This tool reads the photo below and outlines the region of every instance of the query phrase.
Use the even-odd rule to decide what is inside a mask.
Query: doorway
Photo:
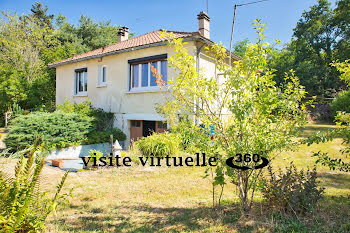
[[[154,121],[145,121],[144,119],[143,123],[142,136],[145,137],[152,135],[153,132],[156,132],[156,122]]]

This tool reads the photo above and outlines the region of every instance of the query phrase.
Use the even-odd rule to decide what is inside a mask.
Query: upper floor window
[[[98,69],[98,86],[102,86],[106,85],[107,79],[107,67],[105,66],[99,66]]]
[[[82,68],[80,69],[76,69],[75,71],[74,90],[74,94],[77,95],[82,95],[87,94],[88,77],[87,76],[87,68]]]
[[[162,75],[162,79],[166,84],[167,80],[167,54],[164,54],[155,56],[137,59],[129,60],[130,66],[131,67],[129,81],[130,85],[129,90],[136,90],[159,89],[158,85],[156,82],[156,78],[153,74],[151,70],[151,66],[157,69],[157,72]]]

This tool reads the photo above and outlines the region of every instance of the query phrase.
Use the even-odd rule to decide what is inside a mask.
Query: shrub
[[[4,141],[8,147],[19,150],[32,146],[37,139],[39,144],[43,144],[50,148],[57,147],[63,147],[71,145],[77,145],[83,142],[85,136],[92,127],[91,118],[72,113],[68,113],[56,112],[52,113],[40,112],[36,112],[28,115],[20,115],[10,122],[8,134]]]
[[[62,105],[58,105],[57,108],[59,111],[67,113],[75,113],[86,116],[91,117],[93,120],[93,125],[96,131],[104,131],[113,128],[114,117],[114,113],[109,112],[105,112],[102,108],[97,108],[97,109],[93,107],[90,100],[87,100],[81,103],[71,103],[70,100],[66,99],[64,103]]]
[[[154,133],[150,136],[146,137],[140,139],[134,143],[134,144],[139,151],[143,154],[141,155],[146,155],[148,156],[152,154],[155,156],[160,156],[173,155],[177,153],[179,149],[180,139],[178,135],[171,133],[165,133],[157,134],[159,133]]]
[[[278,174],[272,171],[271,165],[268,169],[269,173],[268,178],[263,178],[263,185],[262,192],[263,196],[272,207],[284,212],[287,212],[297,214],[303,214],[313,209],[321,198],[323,193],[323,188],[317,188],[317,184],[316,180],[317,178],[316,168],[310,171],[309,169],[305,172],[302,170],[298,171],[295,166],[291,163],[289,167],[286,167],[286,171],[279,170]]]
[[[114,142],[116,140],[120,141],[124,141],[126,140],[126,136],[121,130],[117,128],[113,128],[112,130],[100,131],[94,131],[88,134],[86,141],[87,144],[93,144],[109,142],[110,140],[110,135],[113,135]]]
[[[350,90],[348,90],[340,93],[333,101],[330,106],[331,106],[332,114],[335,117],[338,111],[349,113],[350,113]]]
[[[332,122],[333,120],[334,119],[332,114],[330,105],[327,103],[319,103],[314,106],[315,107],[307,106],[307,107],[309,114],[309,118],[310,120],[319,121],[323,121]]]
[[[56,192],[53,198],[48,198],[48,193],[44,192],[39,192],[40,175],[44,165],[44,157],[39,158],[34,158],[34,152],[31,152],[26,160],[22,155],[15,168],[15,174],[13,178],[0,171],[0,228],[6,232],[42,232],[45,227],[45,221],[47,217],[52,211],[56,211],[58,206],[66,203],[66,198],[67,194],[59,195],[64,184],[68,174],[68,172],[65,173],[56,189]]]
[[[96,161],[100,161],[98,160],[105,155],[102,154],[104,153],[98,150],[93,149],[89,151],[89,157],[96,157]],[[90,159],[89,164],[90,165],[94,163],[94,160],[92,159]]]
[[[180,143],[179,145],[181,150],[184,151],[191,153],[196,152],[198,152],[197,146],[198,146],[200,139],[193,129],[191,128],[193,127],[190,121],[188,120],[182,120],[176,125],[175,125],[171,128],[171,132],[179,135],[180,139]]]

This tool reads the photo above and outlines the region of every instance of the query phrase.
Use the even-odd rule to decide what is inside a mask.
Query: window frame
[[[154,56],[134,59],[128,61],[130,69],[129,70],[129,78],[128,76],[129,86],[128,91],[133,92],[157,91],[161,90],[160,89],[158,85],[152,86],[151,85],[152,73],[150,64],[154,62],[157,62],[157,70],[160,74],[162,73],[161,66],[161,62],[164,61],[168,62],[167,59],[167,54],[160,54],[162,55],[158,55]],[[142,86],[143,64],[147,64],[147,86]],[[134,83],[134,66],[136,66],[137,64],[138,74],[138,83],[137,87],[133,87]],[[168,78],[168,64],[167,62],[166,74],[167,80]]]
[[[88,90],[88,71],[86,67],[84,68],[75,69],[74,74],[74,95],[77,96],[87,96]],[[79,85],[81,77],[81,75],[79,78],[79,74],[83,74],[83,83],[82,87],[83,89],[81,92],[79,89]],[[85,85],[86,83],[86,87]]]
[[[107,77],[108,69],[106,65],[99,65],[98,68],[97,87],[106,87],[107,85]],[[105,80],[102,79],[106,78],[105,79]]]

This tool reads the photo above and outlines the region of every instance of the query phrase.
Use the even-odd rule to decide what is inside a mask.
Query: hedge
[[[69,113],[55,112],[51,113],[43,112],[37,112],[27,115],[20,115],[10,121],[8,134],[4,141],[6,146],[17,150],[27,148],[34,144],[37,139],[39,144],[43,144],[50,148],[56,147],[60,148],[72,145],[77,145],[82,143],[92,127],[92,119],[89,117],[83,116],[73,113]]]

